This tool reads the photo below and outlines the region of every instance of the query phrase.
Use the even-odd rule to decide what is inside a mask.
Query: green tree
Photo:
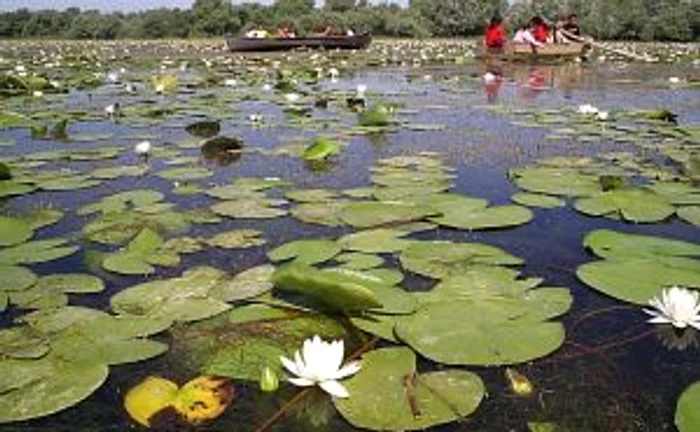
[[[331,11],[343,13],[351,10],[357,7],[358,5],[356,0],[325,0],[325,8]]]

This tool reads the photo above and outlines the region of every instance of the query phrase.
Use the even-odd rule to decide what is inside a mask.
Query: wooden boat
[[[591,49],[590,45],[585,43],[555,44],[547,44],[541,47],[535,47],[529,44],[510,43],[501,49],[496,49],[481,47],[477,53],[477,57],[519,61],[558,59],[570,59],[580,57],[585,57]]]
[[[229,50],[237,52],[252,52],[281,51],[299,49],[325,49],[329,50],[338,49],[365,49],[371,44],[372,38],[371,34],[366,33],[352,36],[319,36],[291,38],[234,38],[230,36],[226,35],[226,43]]]

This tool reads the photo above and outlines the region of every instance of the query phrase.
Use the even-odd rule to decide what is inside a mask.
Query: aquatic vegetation
[[[190,380],[181,387],[171,381],[158,377],[151,376],[128,391],[125,397],[124,405],[128,413],[135,421],[144,426],[158,428],[160,421],[173,422],[160,417],[168,415],[167,410],[172,409],[184,428],[186,424],[197,425],[216,418],[221,415],[232,402],[234,398],[234,387],[227,379],[215,377],[203,376]]]
[[[700,426],[700,419],[696,408],[697,404],[700,399],[700,383],[696,382],[685,389],[678,401],[675,416],[675,423],[680,432],[690,432]]]
[[[680,82],[671,88],[660,65],[620,64],[611,54],[603,64],[542,66],[505,65],[494,82],[472,58],[477,41],[379,41],[365,52],[296,52],[275,57],[227,55],[210,41],[0,42],[1,75],[43,79],[32,90],[14,88],[0,102],[0,200],[0,315],[0,424],[29,419],[25,427],[50,429],[75,411],[35,420],[74,406],[86,419],[123,418],[115,427],[127,427],[129,417],[112,406],[116,388],[132,388],[125,401],[128,413],[142,426],[188,428],[211,420],[213,429],[268,427],[303,429],[330,427],[381,430],[419,430],[461,421],[478,430],[540,430],[624,427],[631,421],[661,430],[670,420],[658,414],[624,409],[664,403],[648,390],[660,382],[648,360],[681,371],[693,367],[659,353],[640,355],[636,342],[651,334],[672,350],[695,350],[695,328],[677,335],[671,322],[638,333],[640,307],[615,304],[617,300],[647,306],[655,297],[656,318],[694,326],[695,306],[680,315],[666,289],[682,286],[693,299],[700,285],[696,236],[700,210],[697,117],[692,110],[695,90],[692,65],[673,65]],[[627,388],[605,374],[625,364],[623,372],[645,371],[644,378]],[[284,356],[289,377],[309,387],[325,382],[331,394],[279,385],[285,374]],[[184,382],[193,376],[204,376],[180,388],[174,382],[143,376],[162,374],[167,364],[169,378]],[[333,351],[332,362],[326,357],[303,352],[313,343]],[[344,358],[363,366],[338,382]],[[606,389],[577,385],[577,376],[606,382]],[[662,58],[663,46],[643,45],[639,51]],[[681,377],[662,383],[659,395],[678,388]],[[668,106],[674,111],[630,109],[630,105],[643,107]],[[542,404],[515,397],[541,393]],[[224,413],[238,384],[237,403]],[[650,70],[664,79],[643,81]],[[500,95],[489,94],[493,85],[503,86]],[[681,424],[693,415],[685,408]],[[137,367],[108,367],[137,362]]]
[[[305,340],[302,350],[295,352],[293,361],[283,356],[279,357],[286,370],[294,376],[288,379],[293,385],[305,387],[317,385],[326,392],[337,398],[346,398],[350,396],[348,392],[342,384],[337,381],[355,374],[362,368],[360,362],[354,361],[343,365],[344,353],[344,344],[342,340],[328,342],[324,341],[316,334],[313,338]]]
[[[693,327],[700,330],[700,293],[682,288],[677,286],[673,286],[663,291],[661,298],[654,298],[649,301],[649,305],[654,309],[645,309],[646,312],[654,317],[647,321],[655,324],[671,323],[676,328],[684,329],[689,326]]]

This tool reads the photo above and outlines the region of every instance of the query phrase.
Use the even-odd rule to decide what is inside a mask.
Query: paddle
[[[643,61],[647,61],[649,57],[637,55],[638,54],[623,50],[611,48],[599,43],[592,40],[588,40],[573,34],[563,29],[559,29],[560,33],[565,36],[569,39],[574,40],[578,42],[590,44],[590,45],[600,49],[620,55]]]

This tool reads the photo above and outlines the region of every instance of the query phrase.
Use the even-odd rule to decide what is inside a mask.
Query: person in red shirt
[[[531,20],[531,27],[533,36],[538,42],[543,43],[547,43],[549,39],[549,28],[545,22],[541,17],[537,16]]]
[[[486,28],[485,32],[485,36],[484,43],[487,48],[499,49],[504,47],[507,41],[507,35],[502,23],[503,22],[502,18],[498,16],[494,16],[490,21]]]

